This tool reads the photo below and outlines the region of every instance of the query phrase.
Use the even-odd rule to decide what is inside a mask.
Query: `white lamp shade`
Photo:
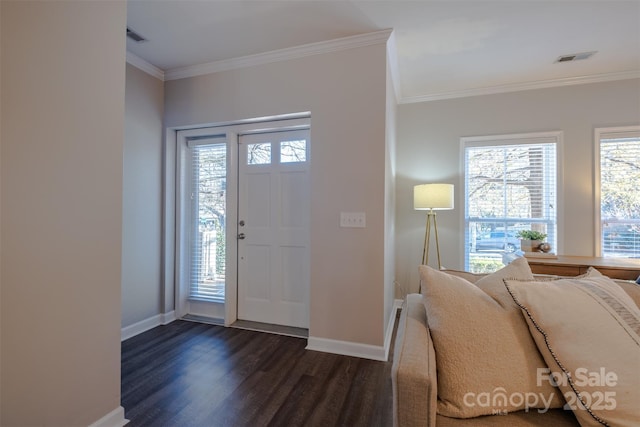
[[[428,210],[432,209],[437,210],[449,210],[454,208],[454,185],[441,183],[434,184],[423,184],[414,186],[414,210]]]

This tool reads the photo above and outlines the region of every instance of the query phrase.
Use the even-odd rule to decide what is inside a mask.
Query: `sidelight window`
[[[191,203],[190,274],[190,287],[189,298],[223,302],[225,294],[226,218],[227,142],[202,145],[194,145],[190,147],[191,153]]]

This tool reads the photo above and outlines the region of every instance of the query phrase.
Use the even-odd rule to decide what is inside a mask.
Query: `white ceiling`
[[[285,1],[199,0],[128,0],[128,26],[149,40],[138,44],[127,39],[127,51],[168,73],[177,69],[387,29],[394,29],[400,99],[407,102],[585,82],[640,77],[640,0],[624,1],[540,1],[505,0],[501,1],[402,1],[396,0],[358,1],[290,0]],[[583,61],[554,63],[558,56],[586,51],[598,51],[593,57]]]

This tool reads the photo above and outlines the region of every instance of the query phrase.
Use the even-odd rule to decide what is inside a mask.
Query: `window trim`
[[[552,142],[556,144],[556,213],[556,246],[554,253],[562,253],[564,249],[564,166],[564,131],[548,131],[521,133],[460,137],[460,176],[458,187],[462,190],[458,191],[457,206],[461,206],[459,217],[460,230],[466,230],[466,196],[465,188],[466,176],[465,147],[512,145],[525,142],[530,143],[545,143]],[[460,265],[464,266],[466,257],[465,234],[459,240]]]
[[[602,232],[601,201],[601,153],[600,148],[602,138],[633,137],[640,135],[640,125],[633,125],[629,126],[609,127],[594,128],[594,163],[593,186],[594,192],[593,196],[594,204],[594,255],[602,258],[603,254],[602,242],[600,237]],[[616,257],[607,257],[611,259]]]

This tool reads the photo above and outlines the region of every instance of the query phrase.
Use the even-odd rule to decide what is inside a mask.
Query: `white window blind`
[[[189,298],[212,301],[224,302],[225,276],[226,197],[227,155],[226,142],[207,145],[190,145],[191,155],[191,221],[190,244],[190,289]]]
[[[478,141],[473,138],[464,138],[465,192],[465,268],[474,272],[488,272],[497,270],[514,258],[520,249],[520,241],[516,234],[521,230],[532,229],[547,234],[547,240],[555,250],[557,239],[557,146],[558,136],[537,137],[530,135],[513,135],[506,139],[498,138],[494,140],[484,137]]]
[[[605,131],[599,133],[600,217],[600,245],[602,257],[640,257],[640,127],[623,131]]]

